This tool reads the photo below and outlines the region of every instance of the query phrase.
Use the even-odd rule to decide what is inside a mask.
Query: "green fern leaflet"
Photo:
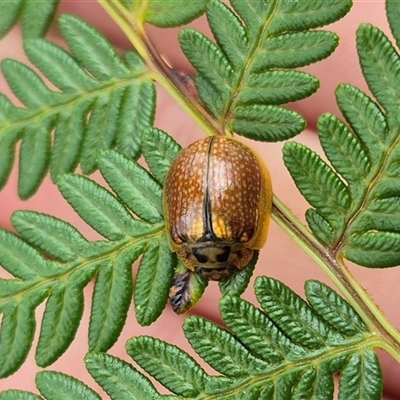
[[[186,0],[168,0],[168,2],[157,0],[148,0],[144,1],[130,0],[118,0],[131,14],[134,20],[148,23],[158,27],[165,28],[180,26],[190,22],[204,13],[207,0],[198,0],[189,2]]]

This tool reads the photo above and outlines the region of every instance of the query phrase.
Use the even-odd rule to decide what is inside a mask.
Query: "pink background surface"
[[[383,1],[363,1],[355,0],[353,8],[344,19],[326,28],[339,33],[341,40],[338,50],[328,59],[305,69],[315,74],[321,81],[321,88],[314,96],[289,107],[300,112],[308,120],[308,129],[295,139],[320,152],[315,130],[316,120],[321,113],[328,112],[340,115],[334,100],[334,90],[339,83],[350,83],[362,89],[367,90],[360,71],[355,46],[355,31],[360,23],[369,22],[382,29],[391,36],[385,16]],[[267,275],[281,280],[302,296],[304,282],[308,279],[317,279],[332,285],[322,271],[272,222],[269,236],[256,269],[255,275]],[[149,327],[142,327],[137,324],[131,307],[127,323],[117,344],[110,350],[111,354],[130,361],[124,350],[125,341],[133,336],[142,334],[151,335],[178,345],[193,354],[182,333],[181,326],[186,317],[194,313],[219,322],[218,301],[220,295],[216,284],[211,283],[201,301],[188,315],[176,316],[168,306],[159,320]],[[18,169],[16,165],[7,185],[0,193],[0,227],[11,230],[10,217],[14,210],[25,209],[45,212],[69,221],[90,239],[97,239],[98,235],[81,221],[62,197],[48,177],[36,195],[27,201],[21,201],[17,196],[17,181]],[[400,324],[398,305],[400,301],[400,291],[394,289],[400,278],[400,270],[396,268],[384,270],[371,270],[352,265],[350,269],[397,328]],[[262,144],[253,142],[252,146],[263,156],[270,170],[276,195],[287,204],[302,221],[307,205],[298,193],[282,163],[281,150],[282,144]],[[204,136],[201,130],[161,88],[158,92],[157,116],[155,126],[167,131],[184,146]],[[85,369],[82,359],[87,351],[87,335],[92,283],[85,290],[86,301],[84,317],[74,342],[65,354],[48,369],[64,372],[87,382],[89,386],[102,393]],[[123,51],[131,49],[131,45],[113,22],[95,1],[71,1],[63,0],[59,9],[59,14],[67,12],[81,16],[100,30]],[[182,55],[176,40],[177,30],[162,31],[155,28],[150,28],[151,35],[163,55],[178,69],[188,72],[192,71]],[[26,362],[20,370],[12,376],[0,382],[0,391],[10,388],[30,390],[37,393],[34,381],[35,374],[40,370],[34,362],[34,345]],[[381,360],[385,379],[385,399],[400,399],[399,366],[387,354],[382,354]],[[27,61],[21,50],[21,32],[17,26],[0,44],[0,59],[7,57]],[[0,91],[15,100],[1,76]],[[50,31],[49,38],[60,43],[59,32],[55,26]],[[248,300],[254,301],[251,285],[243,296]],[[198,28],[204,29],[204,19],[192,24]],[[44,308],[43,304],[36,310],[39,321]],[[98,174],[94,174],[93,179],[99,179]],[[206,366],[206,371],[212,371]]]

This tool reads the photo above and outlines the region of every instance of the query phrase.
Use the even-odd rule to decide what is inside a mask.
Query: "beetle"
[[[222,136],[214,136],[205,138],[193,143],[181,151],[172,163],[166,176],[163,201],[166,230],[171,250],[175,252],[188,270],[198,274],[209,280],[221,281],[229,277],[246,266],[252,258],[254,250],[260,250],[266,240],[272,205],[272,190],[269,172],[262,159],[253,150],[243,143],[230,137]]]

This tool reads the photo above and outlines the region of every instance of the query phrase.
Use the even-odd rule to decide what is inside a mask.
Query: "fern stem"
[[[217,121],[212,118],[208,112],[186,88],[173,72],[173,68],[170,67],[156,49],[147,35],[139,17],[130,12],[119,2],[115,0],[107,0],[103,1],[99,0],[99,3],[115,21],[123,31],[134,46],[136,50],[145,61],[149,69],[148,77],[154,80],[161,84],[164,88],[176,101],[198,124],[206,134],[210,136],[218,134],[224,134]]]
[[[400,333],[388,320],[364,289],[351,274],[341,258],[331,251],[324,247],[284,204],[274,195],[273,217],[274,221],[316,262],[335,284],[345,297],[348,302],[358,313],[371,331],[377,334],[381,339],[381,347],[387,351],[400,363]]]

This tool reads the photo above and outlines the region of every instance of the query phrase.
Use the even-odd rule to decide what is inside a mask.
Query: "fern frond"
[[[147,336],[132,337],[126,344],[127,352],[138,365],[173,394],[161,395],[149,379],[127,362],[113,356],[94,351],[88,353],[85,360],[88,371],[112,399],[133,399],[148,400],[208,399],[271,400],[277,398],[288,399],[316,399],[333,400],[335,389],[333,376],[339,372],[338,398],[380,400],[382,392],[382,378],[380,366],[374,347],[379,345],[374,332],[370,332],[353,308],[332,289],[319,281],[307,281],[306,286],[307,303],[282,283],[271,278],[261,277],[255,283],[256,295],[261,305],[261,309],[236,296],[225,296],[219,304],[225,328],[203,318],[195,316],[189,317],[184,324],[184,332],[191,345],[201,358],[217,371],[217,375],[209,375],[192,356],[175,346],[158,339]],[[72,393],[79,388],[90,399],[97,399],[96,394],[84,384],[69,376],[49,371],[39,373],[36,380],[38,388],[45,398],[51,400],[63,394],[69,386]],[[0,400],[28,399],[37,400],[31,393],[10,390],[0,393]]]
[[[81,217],[85,221],[107,240],[89,241],[68,223],[53,217],[35,212],[19,211],[12,216],[12,222],[19,235],[0,230],[0,265],[14,277],[0,280],[0,311],[3,315],[0,336],[0,376],[4,377],[18,369],[25,359],[32,344],[35,331],[35,308],[47,298],[36,353],[36,362],[41,366],[48,366],[60,357],[68,348],[78,329],[84,308],[83,290],[91,280],[95,278],[89,329],[89,348],[96,351],[106,351],[114,344],[122,330],[134,294],[137,320],[143,325],[148,325],[158,318],[167,303],[169,291],[177,262],[174,254],[170,252],[164,232],[161,186],[154,177],[135,162],[114,151],[107,151],[100,154],[99,163],[101,172],[117,196],[90,179],[79,175],[67,174],[60,177],[58,182],[61,193]],[[179,146],[162,131],[150,130],[146,134],[154,133],[156,138],[152,144],[158,150],[149,157],[149,163],[159,176],[163,175]],[[134,288],[132,276],[132,264],[142,255]]]
[[[284,161],[299,189],[313,208],[307,211],[307,222],[314,235],[325,245],[332,249],[336,254],[341,253],[350,260],[364,266],[381,268],[400,265],[400,210],[399,206],[400,186],[398,179],[399,151],[399,133],[400,122],[398,110],[400,105],[400,92],[398,88],[400,73],[400,55],[382,31],[370,25],[365,24],[360,26],[357,32],[357,48],[364,76],[377,103],[365,93],[350,85],[340,85],[336,92],[337,103],[346,120],[347,125],[331,114],[323,114],[318,121],[318,132],[321,144],[331,166],[305,146],[295,143],[287,143],[284,148]]]
[[[56,12],[59,0],[51,0],[35,2],[20,0],[11,0],[0,3],[0,38],[4,37],[20,19],[22,22],[23,34],[25,39],[32,38],[41,37],[45,35]]]
[[[369,332],[353,309],[331,289],[320,282],[312,281],[307,283],[307,297],[313,301],[308,304],[281,283],[270,278],[259,278],[256,282],[256,294],[264,311],[235,296],[226,296],[221,301],[220,309],[224,321],[230,332],[200,317],[189,317],[184,324],[185,334],[191,345],[204,360],[222,375],[208,376],[193,359],[175,347],[159,340],[147,337],[130,338],[127,345],[128,354],[144,369],[175,394],[191,398],[206,398],[224,399],[228,394],[234,398],[241,398],[240,393],[254,393],[254,399],[282,397],[286,399],[303,398],[314,398],[333,399],[333,374],[341,370],[339,397],[351,392],[362,393],[370,399],[380,399],[382,388],[379,363],[372,347],[373,333]],[[369,378],[370,371],[376,381],[374,386]],[[349,329],[345,327],[354,316],[354,321]],[[311,303],[318,305],[316,311]],[[322,309],[329,303],[329,309]],[[179,376],[173,381],[173,375]],[[351,384],[350,375],[354,376]]]
[[[58,46],[42,39],[29,39],[25,45],[25,51],[30,60],[39,70],[58,90],[51,90],[34,70],[19,62],[7,59],[2,62],[2,71],[11,89],[26,108],[16,108],[4,96],[0,102],[0,128],[5,146],[14,152],[13,148],[17,140],[21,139],[19,193],[22,198],[27,198],[37,190],[49,168],[54,181],[61,173],[72,172],[79,163],[84,174],[91,174],[97,167],[97,157],[103,149],[117,148],[130,157],[137,157],[140,152],[140,143],[142,131],[153,124],[155,109],[155,88],[146,74],[146,66],[138,56],[128,54],[122,60],[108,41],[89,25],[75,17],[66,15],[60,17],[60,27],[64,37],[71,50],[71,54]],[[12,166],[13,158],[9,156],[2,160],[0,168],[0,186],[5,184]]]
[[[311,95],[318,89],[319,83],[317,79],[308,74],[288,70],[313,63],[329,56],[334,50],[338,42],[337,36],[331,32],[310,30],[335,21],[347,13],[351,5],[351,1],[336,1],[328,3],[321,1],[312,1],[290,2],[285,1],[267,2],[260,0],[231,1],[232,9],[219,0],[210,0],[207,5],[206,15],[216,43],[193,29],[182,29],[179,38],[183,51],[197,71],[196,84],[200,98],[217,120],[222,131],[234,132],[257,140],[268,141],[276,141],[288,139],[301,132],[305,126],[305,121],[297,114],[277,105],[302,99]]]
[[[256,280],[256,294],[264,311],[235,296],[225,296],[220,304],[222,318],[229,331],[200,317],[189,317],[184,324],[185,335],[199,356],[220,374],[215,376],[208,375],[191,356],[174,346],[157,339],[146,336],[134,337],[127,342],[127,352],[141,367],[175,395],[191,399],[271,399],[275,398],[290,399],[310,399],[319,398],[329,400],[334,398],[334,374],[340,371],[339,397],[349,399],[363,398],[379,400],[382,392],[382,378],[378,360],[373,347],[374,333],[369,331],[349,304],[328,287],[318,281],[309,281],[306,285],[307,303],[279,281],[263,277]],[[117,390],[117,384],[111,385],[111,376],[107,381],[111,386],[105,386],[101,379],[102,375],[92,368],[92,361],[110,360],[110,356],[92,353],[87,356],[89,370],[98,383],[110,394],[112,389]],[[151,396],[140,397],[149,387],[149,383],[142,375],[136,382],[135,390],[130,386],[134,398],[150,399],[155,398],[176,398],[173,396],[162,396],[156,392],[151,392]],[[119,359],[114,359],[115,365],[119,364]],[[116,381],[119,376],[114,370]]]

